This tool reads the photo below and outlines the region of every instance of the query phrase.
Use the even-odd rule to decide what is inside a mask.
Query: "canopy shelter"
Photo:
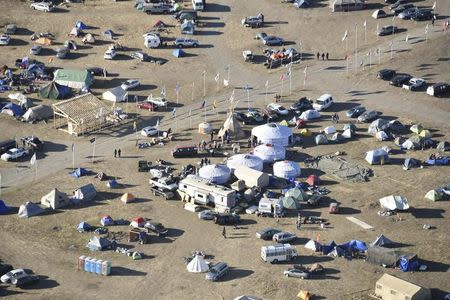
[[[88,93],[57,103],[53,104],[54,114],[54,127],[76,136],[95,131],[111,126],[118,123],[118,118],[113,115],[113,107],[105,103],[90,93]]]

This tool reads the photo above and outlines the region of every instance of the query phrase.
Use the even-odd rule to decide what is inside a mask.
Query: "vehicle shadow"
[[[56,281],[48,278],[50,277],[46,276],[39,275],[39,281],[35,284],[28,286],[23,287],[24,290],[29,290],[48,289],[53,288],[59,286],[59,283]]]
[[[253,274],[255,272],[251,270],[250,270],[235,268],[231,268],[230,267],[229,272],[226,276],[225,275],[221,281],[225,281],[224,282],[233,280],[240,279],[247,277]]]
[[[196,30],[195,33],[195,35],[199,36],[216,35],[221,35],[224,33],[220,31],[208,30]]]
[[[210,12],[230,12],[231,10],[231,8],[227,5],[220,4],[216,3],[207,3],[205,9],[205,11]]]

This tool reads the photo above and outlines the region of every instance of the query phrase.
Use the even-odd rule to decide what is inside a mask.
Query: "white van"
[[[193,10],[198,11],[204,11],[204,0],[192,0],[192,2]]]
[[[150,35],[145,37],[144,42],[145,47],[150,48],[157,48],[161,45],[161,41],[159,37],[155,35]]]
[[[274,245],[266,246],[261,247],[261,257],[265,262],[276,263],[282,261],[289,261],[297,257],[299,255],[298,254],[295,248],[294,248],[289,244],[278,244]]]
[[[325,94],[321,96],[313,103],[313,108],[318,111],[321,111],[326,109],[330,107],[333,103],[333,101],[334,101],[332,96],[328,94]]]

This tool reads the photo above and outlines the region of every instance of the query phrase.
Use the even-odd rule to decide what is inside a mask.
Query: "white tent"
[[[305,246],[304,247],[311,250],[315,251],[319,251],[321,246],[318,242],[311,239],[305,244]]]
[[[292,161],[284,160],[285,161],[281,161],[274,163],[273,168],[273,173],[275,176],[287,179],[294,178],[298,177],[301,173],[301,169],[299,165],[296,163]]]
[[[285,159],[286,151],[284,147],[271,145],[262,144],[254,148],[253,154],[257,156],[262,159],[264,163],[272,162]]]
[[[212,183],[223,184],[227,182],[230,178],[231,174],[231,170],[227,166],[219,164],[210,164],[212,165],[207,165],[199,169],[199,176],[212,182]]]
[[[380,141],[384,141],[389,139],[389,137],[384,131],[380,131],[375,134],[376,139]]]
[[[115,87],[110,90],[107,91],[102,94],[102,99],[114,102],[123,102],[127,100],[128,96],[128,92],[124,90],[121,86],[117,86],[119,87]]]
[[[258,171],[247,167],[245,166],[239,166],[234,170],[234,175],[240,180],[244,181],[245,185],[250,188],[254,187],[258,187],[262,188],[267,186],[269,185],[269,181],[270,179],[268,174],[263,172]]]
[[[401,196],[397,196],[389,195],[391,196],[387,196],[380,199],[379,200],[381,207],[388,210],[406,210],[410,207],[406,198]]]
[[[46,210],[43,209],[38,205],[32,202],[26,202],[26,203],[20,206],[19,209],[18,214],[19,218],[27,218],[41,214]]]
[[[257,138],[257,141],[261,143],[274,145],[281,146],[287,146],[292,143],[293,139],[292,131],[289,127],[285,126],[275,123],[270,123],[262,125],[252,128],[251,135]]]
[[[44,120],[49,118],[53,116],[54,112],[52,107],[47,105],[37,105],[39,106],[32,107],[28,109],[22,117],[26,122]]]
[[[351,139],[353,137],[353,133],[351,129],[345,129],[342,134],[342,137],[346,139]]]
[[[385,14],[384,10],[379,9],[375,10],[372,14],[372,16],[374,19],[378,19],[381,18],[386,17],[386,12]]]
[[[328,126],[324,128],[324,133],[327,134],[332,134],[336,133],[336,128],[333,126]]]
[[[376,164],[380,164],[383,162],[387,162],[389,159],[388,152],[387,152],[383,149],[378,149],[374,150],[368,151],[365,158],[368,163],[372,165]]]
[[[374,135],[378,132],[381,131],[388,130],[390,125],[388,120],[379,118],[371,123],[368,128],[368,133]]]
[[[63,207],[64,207],[70,204],[70,201],[66,194],[62,192],[55,188],[50,192],[46,195],[41,198],[41,204],[47,207],[54,208],[52,209],[57,209]]]
[[[203,256],[197,254],[189,263],[186,268],[191,273],[203,273],[208,271],[209,270],[209,266],[208,265],[205,261]]]
[[[260,157],[250,154],[237,154],[227,159],[227,167],[231,169],[232,170],[236,169],[239,166],[245,166],[258,171],[262,171],[263,169],[263,161]]]
[[[300,115],[300,119],[307,121],[308,120],[316,119],[321,117],[320,113],[316,110],[308,110],[306,111],[305,111]]]

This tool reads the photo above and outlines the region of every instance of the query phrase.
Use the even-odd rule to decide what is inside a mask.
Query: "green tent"
[[[310,197],[306,192],[299,188],[291,188],[293,189],[289,189],[285,194],[285,197],[291,197],[293,198],[297,201],[307,201],[309,198]]]
[[[93,75],[86,70],[66,69],[59,69],[54,72],[54,82],[59,84],[65,86],[75,89],[82,89],[90,86],[93,82]]]
[[[292,197],[283,197],[281,198],[283,206],[286,209],[298,209],[300,208],[300,204]]]
[[[54,99],[62,99],[69,95],[70,94],[70,90],[68,87],[62,86],[54,82],[49,82],[49,83],[40,88],[38,93],[39,97],[43,98]]]
[[[425,198],[433,201],[437,201],[442,200],[443,196],[443,193],[436,190],[430,190],[430,191],[426,193]]]

